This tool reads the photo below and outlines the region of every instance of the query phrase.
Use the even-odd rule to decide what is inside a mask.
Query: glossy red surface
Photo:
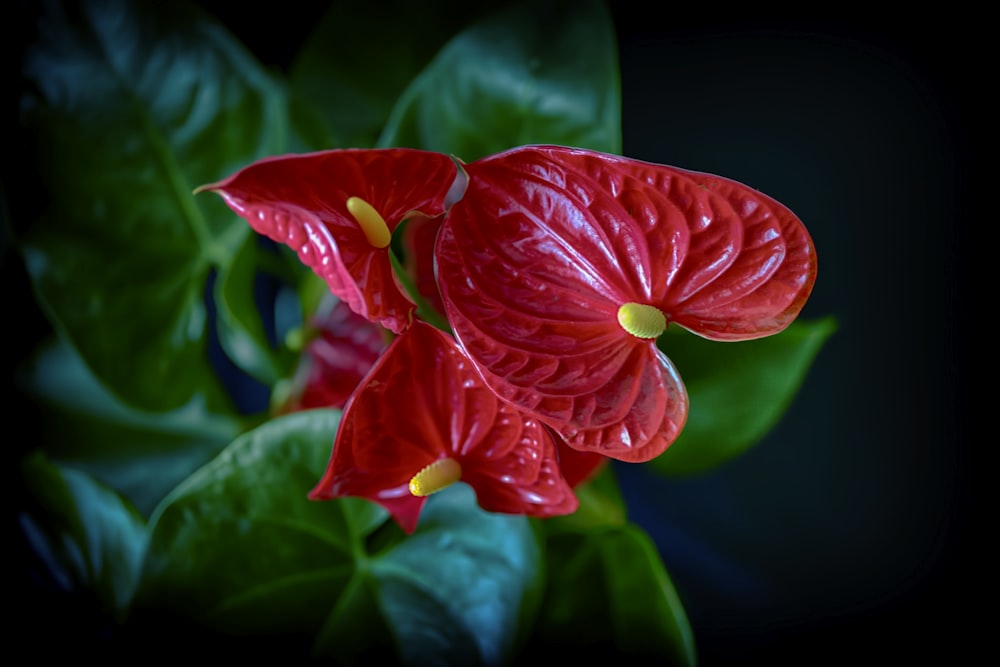
[[[451,336],[419,320],[394,340],[345,407],[327,471],[309,496],[319,500],[347,496],[365,497],[383,505],[406,532],[414,531],[426,497],[414,497],[407,488],[414,475],[436,460],[451,457],[462,466],[461,480],[474,488],[479,505],[488,511],[544,517],[572,513],[577,507],[577,498],[559,470],[556,443],[543,425],[501,401],[484,385],[468,359]]]
[[[374,207],[385,221],[391,233],[404,219],[418,215],[434,217],[444,213],[445,201],[459,171],[447,155],[408,149],[346,149],[267,158],[253,163],[223,181],[199,189],[217,192],[236,213],[247,220],[254,230],[294,249],[301,260],[327,282],[331,290],[357,313],[397,333],[409,326],[415,307],[398,282],[391,265],[389,248],[374,248],[346,206],[349,197],[359,197]]]
[[[580,149],[529,145],[466,164],[469,180],[465,196],[451,208],[439,234],[436,250],[437,276],[447,314],[456,336],[479,367],[485,381],[499,396],[529,411],[561,433],[572,447],[627,461],[645,461],[658,455],[676,439],[687,417],[687,396],[678,373],[652,340],[640,340],[624,331],[616,320],[619,307],[628,301],[655,306],[673,323],[714,340],[746,340],[780,332],[797,316],[811,291],[817,270],[814,248],[805,227],[791,211],[752,188],[724,178]]]

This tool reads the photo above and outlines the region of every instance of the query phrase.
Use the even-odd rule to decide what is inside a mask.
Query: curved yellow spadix
[[[351,196],[346,203],[348,210],[358,223],[370,244],[377,248],[384,248],[388,246],[391,240],[391,233],[385,221],[378,211],[366,201],[359,197]]]
[[[436,461],[425,467],[412,478],[409,484],[409,489],[412,495],[420,497],[429,495],[443,489],[460,480],[461,476],[461,465],[452,458],[444,458]]]
[[[617,318],[619,323],[625,331],[634,336],[644,339],[653,339],[658,337],[663,333],[667,326],[666,318],[662,311],[653,306],[632,302],[622,304],[618,311]]]

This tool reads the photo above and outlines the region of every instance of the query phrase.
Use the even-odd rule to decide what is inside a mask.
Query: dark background
[[[684,600],[698,638],[703,664],[885,664],[911,660],[936,664],[964,664],[986,627],[977,609],[986,584],[973,545],[975,532],[971,433],[964,415],[972,391],[965,386],[967,241],[974,234],[975,141],[981,141],[972,115],[984,42],[962,11],[902,17],[865,12],[853,17],[804,20],[707,11],[659,20],[614,3],[620,33],[625,155],[726,175],[754,186],[791,207],[811,230],[819,258],[818,280],[802,318],[837,316],[838,330],[823,349],[785,419],[756,449],[703,477],[664,483],[640,467],[617,467],[635,521],[649,529]]]
[[[657,544],[693,624],[703,665],[925,662],[965,663],[987,627],[979,605],[986,595],[977,535],[986,529],[974,513],[973,472],[977,470],[968,421],[966,287],[970,283],[967,238],[984,238],[972,202],[981,135],[973,124],[984,44],[972,19],[955,6],[947,13],[882,17],[870,11],[821,19],[795,19],[700,5],[652,10],[652,4],[612,2],[621,48],[624,153],[629,156],[722,175],[750,184],[791,207],[808,226],[817,246],[820,276],[802,318],[837,317],[838,330],[824,348],[785,418],[761,444],[736,460],[700,477],[664,480],[640,466],[616,466],[633,520],[647,529]],[[285,67],[322,10],[262,8],[250,14],[244,6],[204,2],[267,66]],[[6,333],[9,347],[25,350],[46,327],[30,305]],[[2,266],[5,291],[19,306],[30,292],[18,262],[5,255]],[[5,151],[17,150],[18,135],[5,132]],[[16,60],[8,60],[5,74],[16,78]],[[13,104],[4,120],[16,128]]]

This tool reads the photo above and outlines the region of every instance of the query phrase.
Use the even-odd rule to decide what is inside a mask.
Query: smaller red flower
[[[301,355],[298,368],[291,381],[291,385],[277,412],[282,413],[321,407],[342,408],[388,344],[385,338],[385,329],[353,312],[346,304],[331,294],[327,294],[316,314],[311,318],[309,332],[310,339]]]
[[[545,426],[500,400],[483,384],[471,363],[451,336],[417,319],[410,328],[395,338],[345,407],[328,468],[309,496],[317,501],[347,496],[366,497],[386,508],[405,532],[414,532],[427,496],[459,480],[468,484],[476,493],[478,504],[487,511],[543,517],[571,514],[579,503],[560,471],[555,439]]]
[[[255,231],[294,249],[301,260],[327,282],[332,292],[359,314],[398,333],[410,325],[415,307],[393,271],[389,248],[393,230],[406,218],[440,216],[463,183],[453,159],[436,152],[401,149],[347,149],[265,158],[250,165],[222,181],[196,190],[218,192],[232,210],[245,219]]]

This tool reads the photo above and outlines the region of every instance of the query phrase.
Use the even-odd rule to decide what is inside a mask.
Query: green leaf
[[[361,538],[385,519],[385,513],[367,501],[351,499],[333,502],[313,502],[306,497],[324,470],[339,420],[339,411],[321,410],[298,413],[270,421],[236,440],[217,457],[174,489],[153,515],[151,542],[137,596],[137,607],[174,613],[220,633],[273,635],[300,633],[307,637],[315,633],[331,605],[352,574]]]
[[[149,516],[157,503],[182,480],[213,457],[244,428],[236,418],[207,411],[203,398],[195,397],[185,406],[166,413],[143,412],[121,402],[97,381],[72,348],[64,342],[53,341],[41,347],[33,358],[16,371],[15,385],[38,404],[43,419],[39,425],[43,450],[54,462],[85,471],[129,499],[144,516]]]
[[[679,438],[667,451],[649,463],[658,471],[671,474],[687,474],[703,472],[740,455],[762,439],[787,410],[820,349],[837,328],[835,320],[830,317],[810,322],[796,321],[780,334],[752,341],[720,343],[706,340],[674,327],[658,340],[658,346],[676,365],[688,391],[690,402],[688,421]]]
[[[259,247],[260,238],[247,227],[243,241],[228,264],[221,268],[215,286],[215,299],[219,342],[232,361],[243,370],[268,387],[291,374],[296,355],[279,341],[277,346],[272,344],[265,330],[260,309],[256,301],[259,258],[264,251]]]
[[[209,636],[222,655],[250,655],[273,648],[287,659],[333,657],[352,665],[376,655],[401,657],[405,664],[427,664],[439,658],[450,664],[500,664],[512,654],[531,621],[541,592],[538,575],[539,549],[534,531],[524,517],[494,515],[477,508],[472,491],[461,484],[430,497],[416,533],[406,538],[395,524],[384,524],[387,514],[380,507],[361,498],[316,502],[305,497],[324,471],[339,418],[338,410],[312,410],[275,419],[234,441],[223,453],[180,485],[161,505],[152,519],[152,536],[131,620],[141,646],[179,628]]]
[[[547,656],[569,662],[608,659],[640,660],[640,664],[697,665],[693,632],[676,591],[650,538],[638,527],[628,524],[600,529],[569,531],[561,529],[550,531],[547,543],[549,580],[547,593],[532,641],[524,657],[537,661]]]
[[[54,465],[38,451],[24,458],[21,467],[22,480],[30,500],[27,507],[19,513],[20,526],[35,556],[46,568],[48,577],[64,591],[94,593],[100,605],[100,613],[111,619],[121,619],[131,600],[147,540],[146,524],[135,508],[112,490],[80,471]]]
[[[294,125],[304,139],[301,151],[346,147],[370,147],[374,145],[396,101],[409,84],[449,38],[503,0],[471,3],[460,0],[435,0],[415,3],[410,0],[388,0],[377,2],[366,0],[347,0],[333,4],[298,53],[290,73],[290,87]]]
[[[474,492],[466,484],[456,484],[430,498],[416,532],[398,545],[372,559],[370,571],[376,582],[380,607],[396,637],[405,665],[451,664],[472,665],[508,665],[533,623],[542,590],[539,546],[533,529],[525,517],[491,514],[477,508]]]
[[[559,0],[545,3],[519,2],[496,12],[452,39],[403,94],[377,143],[382,146],[402,146],[447,152],[467,161],[523,144],[560,144],[616,153],[621,151],[620,86],[617,44],[612,18],[604,2]]]
[[[284,144],[287,121],[283,92],[227,32],[187,3],[141,3],[114,0],[84,3],[73,16],[59,12],[59,2],[45,5],[52,11],[42,18],[39,41],[25,51],[25,73],[35,90],[23,102],[25,124],[33,131],[47,207],[26,232],[20,246],[37,294],[51,320],[68,336],[97,376],[123,401],[147,410],[171,410],[187,404],[197,393],[206,394],[212,407],[221,404],[223,395],[206,357],[206,282],[210,269],[226,265],[245,225],[215,197],[193,197],[193,188],[220,178],[256,158],[279,151]]]

